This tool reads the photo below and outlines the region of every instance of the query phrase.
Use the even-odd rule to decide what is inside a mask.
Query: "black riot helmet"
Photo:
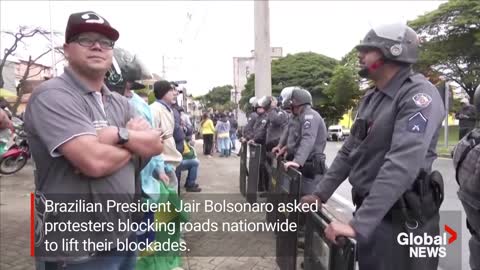
[[[145,86],[137,81],[141,80],[153,78],[152,77],[148,70],[138,58],[126,50],[121,48],[114,48],[112,61],[112,65],[110,69],[107,73],[105,79],[105,83],[110,90],[115,91],[123,95],[127,81],[128,82],[132,83],[130,90],[137,90],[145,88]]]
[[[312,97],[309,91],[305,89],[301,88],[303,89],[298,89],[293,91],[292,94],[292,105],[296,107],[297,106],[308,105],[312,105]]]
[[[401,23],[389,24],[381,25],[370,30],[360,44],[356,46],[357,50],[368,48],[376,48],[380,50],[386,59],[399,62],[411,64],[416,63],[418,58],[418,49],[419,41],[416,33],[413,29],[406,25]]]
[[[284,88],[281,92],[282,102],[282,107],[287,108],[291,106],[295,107],[304,105],[309,104],[307,105],[312,105],[312,97],[309,91],[300,87],[296,86],[292,86],[294,87],[288,87]]]
[[[389,24],[381,25],[370,30],[364,38],[362,42],[354,48],[360,51],[374,48],[380,50],[383,56],[383,58],[369,66],[364,66],[359,72],[360,77],[368,77],[369,72],[379,68],[384,64],[384,61],[391,61],[406,64],[413,64],[417,62],[419,41],[416,33],[413,29],[406,25],[401,23]]]
[[[280,94],[280,99],[282,100],[281,107],[285,109],[290,108],[291,104],[291,100],[290,100],[293,89],[297,88],[295,87],[287,87],[283,89],[282,90]]]
[[[264,110],[269,110],[272,104],[272,97],[270,96],[264,96],[260,98],[257,103],[257,108],[260,107],[266,109]]]
[[[257,97],[254,96],[249,99],[249,103],[251,107],[253,110],[254,111],[255,111],[258,105],[258,101]]]

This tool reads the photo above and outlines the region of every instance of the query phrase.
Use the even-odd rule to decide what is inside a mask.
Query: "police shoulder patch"
[[[421,112],[417,112],[410,117],[408,118],[407,129],[409,132],[416,133],[424,133],[426,129],[428,121],[428,120]]]
[[[305,115],[304,118],[305,120],[309,120],[313,119],[313,115],[311,114],[307,114],[309,115]]]
[[[311,126],[311,122],[308,120],[306,120],[303,125],[304,130],[305,129],[309,129]]]
[[[432,100],[431,96],[425,93],[417,93],[417,94],[412,97],[414,98],[412,98],[414,102],[417,106],[422,108],[426,107],[430,104]]]

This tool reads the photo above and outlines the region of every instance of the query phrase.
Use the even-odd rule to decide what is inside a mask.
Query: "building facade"
[[[233,64],[234,82],[233,84],[234,88],[231,93],[231,102],[238,103],[241,97],[241,94],[244,89],[248,79],[251,74],[254,74],[255,68],[255,51],[252,49],[250,57],[233,57]],[[271,60],[278,59],[283,57],[283,51],[282,47],[271,47]]]

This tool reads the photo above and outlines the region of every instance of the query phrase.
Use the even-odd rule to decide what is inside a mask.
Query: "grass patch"
[[[438,155],[451,157],[451,154],[453,150],[454,146],[455,145],[450,145],[447,147],[443,146],[437,146],[437,153]]]
[[[448,146],[445,146],[445,141],[444,137],[445,132],[443,126],[440,130],[440,135],[438,139],[437,148],[437,154],[442,155],[446,155],[450,156],[453,149],[456,144],[458,143],[459,139],[459,127],[457,126],[449,126],[448,129]]]
[[[459,127],[457,126],[449,126],[448,129],[448,144],[451,145],[455,145],[459,140]],[[444,137],[445,132],[443,126],[440,130],[440,134],[438,141],[438,145],[442,145],[443,147],[445,144],[444,139],[445,135]]]

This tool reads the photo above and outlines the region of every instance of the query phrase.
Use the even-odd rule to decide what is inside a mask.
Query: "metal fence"
[[[286,204],[291,203],[299,203],[302,187],[302,175],[297,169],[284,167],[285,162],[271,153],[263,154],[261,145],[243,143],[240,153],[241,158],[240,165],[240,191],[249,203],[258,202],[257,191],[260,175],[260,169],[262,162],[265,167],[269,189],[266,193],[266,202],[274,204],[274,211],[265,213],[267,222],[282,222],[286,220],[296,223],[298,227],[302,226],[300,219],[302,214],[304,218],[305,232],[305,248],[303,258],[303,269],[308,270],[353,270],[356,266],[356,243],[353,239],[341,237],[337,240],[337,244],[330,242],[325,236],[324,231],[327,225],[335,218],[323,207],[320,212],[301,214],[297,212],[280,212],[278,207],[280,203]],[[278,230],[275,234],[276,242],[276,261],[280,270],[297,270],[298,253],[298,231],[292,231],[282,232]],[[247,145],[249,154],[247,156]]]

